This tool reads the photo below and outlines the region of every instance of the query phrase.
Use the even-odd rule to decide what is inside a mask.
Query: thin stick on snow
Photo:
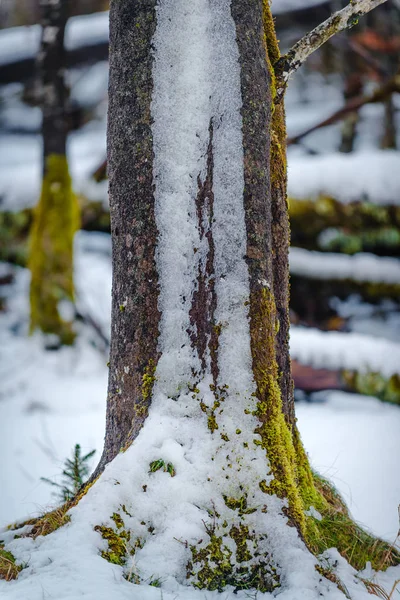
[[[303,37],[284,55],[279,59],[275,65],[275,70],[278,81],[276,101],[280,101],[283,97],[290,77],[305,61],[308,57],[335,34],[357,24],[359,17],[369,12],[387,0],[351,0],[347,6],[334,14]]]

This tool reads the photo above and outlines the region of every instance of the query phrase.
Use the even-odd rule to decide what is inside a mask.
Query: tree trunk
[[[326,515],[332,510],[324,496],[324,486],[314,479],[296,429],[288,347],[288,260],[289,230],[286,195],[285,121],[282,103],[275,105],[276,93],[273,65],[280,56],[268,2],[241,0],[187,3],[168,0],[157,6],[155,0],[119,0],[111,3],[108,156],[113,252],[113,298],[110,366],[105,447],[96,475],[143,432],[131,449],[158,439],[157,423],[163,422],[163,433],[156,446],[160,453],[150,464],[150,476],[160,469],[175,477],[175,466],[161,453],[168,441],[187,452],[193,447],[191,462],[210,518],[201,528],[197,541],[186,542],[187,578],[198,587],[221,589],[228,584],[268,591],[280,584],[275,561],[285,562],[283,546],[306,542],[313,551],[323,550],[325,538],[318,521],[306,514],[311,505]],[[184,501],[174,495],[174,510],[185,512]],[[346,510],[341,508],[341,518],[353,527]]]
[[[66,308],[73,300],[73,266],[72,261],[73,237],[78,224],[78,209],[72,190],[66,155],[67,123],[66,114],[67,91],[64,79],[65,71],[64,33],[67,19],[67,0],[41,0],[42,20],[42,38],[37,62],[40,79],[40,94],[43,117],[42,127],[43,145],[43,180],[40,200],[35,212],[34,224],[32,228],[29,267],[31,271],[31,286],[30,291],[31,313],[30,327],[32,332],[38,328],[45,333],[55,335],[61,343],[71,343],[75,337],[72,328],[73,308]]]
[[[67,530],[58,537],[69,560],[76,560],[76,538],[94,567],[89,569],[80,558],[66,571],[64,554],[61,563],[56,540],[40,543],[41,556],[62,566],[57,572],[68,573],[68,594],[82,593],[82,581],[110,581],[127,589],[114,565],[120,565],[128,582],[165,586],[168,594],[188,598],[187,585],[213,590],[269,592],[282,585],[286,598],[337,598],[335,566],[313,557],[334,545],[359,570],[369,559],[374,568],[395,563],[399,557],[394,549],[365,533],[352,521],[342,501],[325,481],[312,473],[295,425],[288,345],[288,225],[286,199],[285,134],[283,107],[278,102],[272,65],[279,55],[269,4],[261,0],[162,0],[111,0],[109,141],[108,154],[113,245],[113,290],[112,335],[105,449],[96,474],[101,475],[68,504],[32,523],[28,536],[34,537],[66,524],[69,508],[79,502]],[[114,564],[103,580],[95,551]],[[41,565],[28,565],[19,586],[42,570]],[[37,577],[34,600],[43,596],[43,580]],[[27,540],[15,540],[12,549],[19,550]],[[94,539],[93,529],[104,539]]]

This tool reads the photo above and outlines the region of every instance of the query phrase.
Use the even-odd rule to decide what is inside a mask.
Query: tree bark
[[[30,291],[31,313],[30,326],[31,332],[38,329],[47,334],[52,334],[62,343],[72,343],[74,336],[72,325],[73,316],[63,318],[61,314],[61,303],[71,304],[73,300],[73,265],[72,261],[73,237],[78,225],[78,209],[72,190],[66,155],[67,123],[66,114],[67,90],[65,82],[65,70],[64,33],[67,20],[67,0],[41,0],[42,20],[42,38],[37,63],[40,82],[39,87],[43,118],[42,125],[43,153],[43,180],[40,200],[35,212],[34,223],[32,228],[29,267],[31,271],[31,282]],[[68,312],[73,314],[73,308],[69,308]]]
[[[190,459],[190,469],[200,481],[201,495],[191,517],[201,529],[201,538],[184,543],[180,565],[187,557],[186,578],[197,587],[222,590],[226,585],[270,591],[280,584],[275,562],[289,569],[287,546],[276,533],[270,540],[270,526],[288,535],[293,545],[306,543],[313,552],[322,551],[325,538],[318,521],[307,515],[311,505],[326,516],[333,510],[313,475],[296,429],[288,343],[288,255],[289,233],[286,196],[285,120],[283,106],[279,104],[274,68],[280,55],[268,2],[243,0],[186,3],[173,0],[115,0],[111,3],[108,155],[113,256],[113,296],[111,346],[105,448],[95,476],[122,450],[141,463],[143,444],[149,444],[150,469],[146,483],[135,481],[139,493],[146,493],[159,469],[173,477],[183,475],[161,454],[170,443]],[[185,501],[175,495],[171,511],[187,511]],[[353,526],[345,508],[341,512],[342,526]],[[208,517],[201,519],[202,502],[207,505]],[[152,538],[146,540],[147,553],[151,553]],[[131,511],[140,521],[141,507]],[[337,542],[346,550],[348,539]],[[164,489],[174,489],[168,479]]]
[[[157,305],[159,285],[155,262],[157,231],[154,210],[153,149],[150,106],[153,88],[152,71],[153,60],[150,48],[156,25],[155,0],[137,2],[117,1],[110,4],[110,62],[108,136],[108,163],[111,228],[113,244],[112,320],[109,385],[108,389],[105,446],[98,470],[115,457],[122,448],[137,435],[147,414],[151,399],[152,382],[158,359],[157,351],[159,314]]]

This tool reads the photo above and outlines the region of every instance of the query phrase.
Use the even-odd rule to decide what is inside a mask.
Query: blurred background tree
[[[72,325],[74,314],[73,301],[74,297],[73,280],[73,238],[78,226],[78,209],[76,199],[73,193],[66,152],[67,130],[67,113],[66,109],[68,92],[65,81],[65,59],[64,36],[68,15],[68,0],[41,0],[41,25],[42,29],[41,42],[37,60],[38,79],[34,88],[37,102],[42,111],[43,171],[42,191],[39,202],[34,212],[30,241],[28,266],[31,272],[30,297],[30,332],[40,329],[44,333],[56,336],[56,343],[72,343],[74,336]]]

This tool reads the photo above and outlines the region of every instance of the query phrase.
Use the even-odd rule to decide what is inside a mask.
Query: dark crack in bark
[[[197,280],[197,287],[193,294],[192,305],[189,312],[191,328],[189,333],[193,347],[197,349],[203,373],[207,368],[208,357],[207,348],[209,352],[210,367],[215,387],[217,385],[218,375],[218,344],[219,330],[215,322],[215,313],[217,302],[215,287],[215,278],[214,261],[215,249],[212,229],[214,210],[213,173],[214,166],[213,149],[213,123],[211,118],[209,129],[209,140],[207,150],[207,167],[204,182],[198,175],[198,193],[196,199],[196,211],[201,242],[206,239],[207,249],[205,261],[200,259]]]

